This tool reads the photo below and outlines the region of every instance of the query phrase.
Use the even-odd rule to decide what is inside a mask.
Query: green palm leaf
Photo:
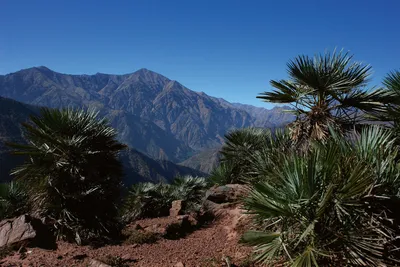
[[[77,240],[77,242],[83,241],[95,236],[108,236],[118,226],[116,205],[119,200],[121,186],[122,166],[117,157],[120,150],[126,147],[116,140],[117,134],[113,128],[109,126],[105,119],[98,119],[98,113],[92,110],[87,111],[70,109],[58,110],[43,108],[39,116],[32,116],[30,123],[23,123],[24,135],[28,141],[28,145],[18,144],[10,144],[16,155],[28,155],[28,160],[22,165],[16,168],[12,174],[29,188],[30,201],[34,212],[53,219],[58,236]]]
[[[291,125],[292,138],[299,143],[307,142],[311,139],[322,140],[326,139],[329,133],[328,128],[332,126],[338,129],[347,130],[354,124],[364,120],[365,112],[380,113],[385,109],[381,97],[389,97],[383,89],[371,90],[363,90],[371,74],[371,67],[358,62],[354,62],[352,56],[342,51],[332,53],[319,54],[313,57],[301,55],[287,63],[289,79],[277,81],[272,80],[270,83],[275,90],[271,92],[265,92],[256,97],[268,102],[292,104],[297,117],[296,122]]]
[[[397,256],[398,244],[396,240],[399,232],[396,210],[400,201],[398,194],[400,186],[398,180],[400,171],[393,157],[397,154],[390,132],[376,126],[363,129],[360,133],[351,135],[348,140],[330,129],[332,138],[324,142],[314,142],[307,153],[300,153],[296,150],[276,151],[280,156],[270,157],[270,165],[274,166],[263,172],[261,181],[255,184],[244,202],[247,212],[255,215],[256,221],[264,232],[251,232],[244,236],[243,241],[255,247],[256,259],[272,265],[282,257],[291,266],[345,266],[349,264],[353,266],[384,266],[384,264],[397,264]]]

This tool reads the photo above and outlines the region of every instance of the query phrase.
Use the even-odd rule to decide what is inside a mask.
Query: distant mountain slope
[[[21,128],[21,122],[25,122],[29,119],[29,115],[33,114],[37,114],[39,110],[37,107],[29,105],[13,100],[1,97],[0,98],[0,149],[3,150],[7,147],[5,144],[6,142],[15,141],[22,141],[23,139]]]
[[[125,179],[124,184],[128,186],[134,183],[141,182],[170,182],[177,176],[191,175],[194,176],[206,176],[207,174],[189,167],[177,165],[169,161],[163,160],[155,160],[139,152],[134,149],[129,149],[123,152],[122,151],[120,158],[124,166],[125,172]]]
[[[154,158],[164,160],[169,160],[177,162],[188,157],[194,153],[194,150],[187,146],[182,142],[178,141],[172,134],[165,131],[151,121],[141,118],[133,114],[122,111],[111,111],[110,113],[106,114],[112,126],[118,130],[119,137],[120,141],[125,143],[139,151],[146,152],[146,154]]]
[[[120,138],[130,146],[153,158],[181,162],[204,149],[217,147],[222,144],[225,133],[231,129],[254,126],[261,127],[276,127],[291,121],[292,117],[282,114],[277,110],[270,110],[262,109],[259,113],[252,112],[249,108],[232,104],[224,100],[209,96],[204,93],[195,92],[188,89],[179,83],[154,72],[144,69],[126,75],[112,75],[98,73],[94,75],[72,75],[57,73],[45,67],[36,67],[0,76],[0,95],[30,104],[57,107],[73,106],[78,107],[93,107],[101,111],[102,115],[108,116],[120,134]]]
[[[9,179],[9,174],[12,168],[23,162],[23,158],[19,157],[15,157],[9,154],[9,147],[5,144],[8,142],[24,142],[23,135],[22,137],[21,123],[27,121],[30,114],[34,114],[38,112],[38,108],[33,106],[28,105],[6,98],[0,97],[0,182]]]
[[[216,148],[212,149],[207,149],[202,151],[195,155],[180,163],[178,164],[184,166],[201,171],[202,172],[209,174],[216,165],[217,165],[220,158],[219,151],[220,148]]]
[[[233,106],[240,109],[245,111],[249,114],[254,118],[254,127],[265,127],[265,125],[270,125],[270,128],[278,128],[283,126],[295,119],[294,115],[284,111],[291,110],[290,106],[277,107],[279,106],[273,108],[269,110],[264,108],[238,103],[232,103],[232,107]]]
[[[10,154],[5,142],[14,142],[25,143],[22,132],[21,123],[28,121],[30,115],[34,114],[38,114],[39,108],[34,106],[23,104],[17,101],[0,97],[0,182],[6,181],[12,179],[9,175],[10,170],[23,162],[23,158],[15,156]],[[124,181],[124,185],[130,185],[137,182],[144,181],[171,181],[175,176],[182,175],[192,175],[203,176],[204,173],[187,167],[181,166],[165,160],[154,160],[134,149],[127,149],[121,153],[120,158],[124,165],[125,176]]]

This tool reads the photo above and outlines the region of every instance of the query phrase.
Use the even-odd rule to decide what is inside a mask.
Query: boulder
[[[55,240],[53,236],[47,227],[43,224],[41,220],[37,219],[25,214],[13,219],[6,219],[0,222],[0,247],[15,245],[16,246],[20,245],[21,246],[29,244],[45,248],[53,248],[55,245]]]
[[[28,215],[23,215],[17,218],[8,220],[4,220],[0,222],[0,247],[11,245],[29,240],[33,240],[36,236],[36,232],[33,227],[31,223],[31,219]]]
[[[240,184],[226,184],[228,185],[220,186],[215,186],[209,189],[206,193],[206,199],[215,203],[221,203],[234,202],[238,201],[247,194],[248,190],[248,187],[244,185]]]
[[[176,200],[172,202],[172,205],[170,210],[169,213],[171,217],[175,217],[179,215],[183,215],[182,214],[183,205],[182,200]]]

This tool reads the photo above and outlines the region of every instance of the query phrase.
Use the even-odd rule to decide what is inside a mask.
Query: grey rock
[[[37,234],[32,224],[31,225],[32,220],[30,216],[26,215],[21,216],[14,219],[7,219],[0,222],[0,247],[21,243],[25,241],[32,240],[37,236]]]

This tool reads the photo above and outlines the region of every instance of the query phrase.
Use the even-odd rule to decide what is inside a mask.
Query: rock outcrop
[[[52,235],[45,225],[43,224],[41,220],[32,217],[28,215],[22,215],[18,217],[11,219],[7,219],[0,222],[0,247],[11,246],[20,246],[33,245],[41,247],[49,248],[55,245],[55,241]]]
[[[170,215],[171,217],[175,217],[179,215],[182,215],[183,204],[182,200],[175,200],[174,202],[173,200],[170,211]]]

